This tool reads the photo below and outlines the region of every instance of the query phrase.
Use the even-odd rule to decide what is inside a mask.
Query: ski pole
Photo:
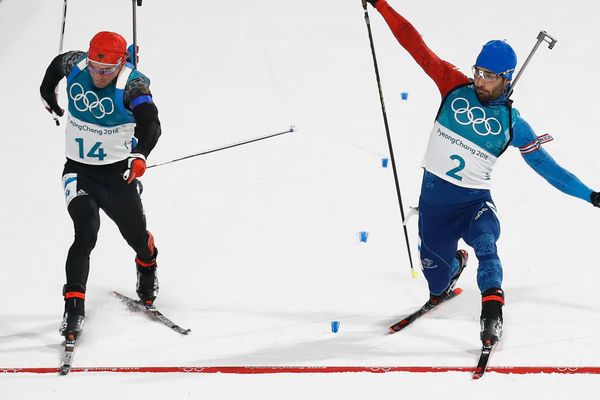
[[[401,195],[392,143],[385,107],[381,83],[372,34],[369,17],[367,9],[367,4],[366,0],[362,0],[362,4],[364,11],[364,16],[367,27],[371,50],[375,72],[379,93],[380,102],[387,139],[388,146],[395,183],[397,196],[402,220],[402,224],[408,255],[412,276],[416,277],[417,273],[414,268],[407,229],[405,223],[404,225],[405,218],[402,199]]]
[[[65,28],[66,23],[67,5],[67,0],[64,0],[63,5],[63,13],[61,26],[61,30],[59,43],[59,47],[58,54],[61,54],[63,49],[63,45]]]
[[[133,46],[132,63],[136,68],[137,66],[137,27],[136,8],[136,4],[141,7],[142,5],[142,0],[132,0],[132,6],[133,28]]]
[[[58,54],[62,54],[63,49],[64,35],[66,23],[67,5],[67,0],[64,0],[63,5],[63,12],[61,26],[61,30],[60,34],[59,45]],[[54,119],[56,126],[60,126],[60,122],[58,118],[58,115],[52,111],[51,114],[53,119]]]
[[[557,41],[545,31],[540,31],[537,37],[537,41],[529,55],[521,68],[517,74],[511,86],[510,93],[509,91],[508,98],[511,95],[517,82],[530,61],[534,54],[537,50],[541,43],[544,42],[548,43],[548,48],[552,50]]]
[[[284,131],[258,137],[222,146],[189,155],[158,163],[150,165],[146,168],[152,168],[154,167],[172,163],[183,160],[223,150],[266,139],[297,131],[294,125],[291,125],[289,129]]]

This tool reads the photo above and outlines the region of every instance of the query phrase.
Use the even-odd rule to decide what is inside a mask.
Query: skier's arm
[[[156,145],[161,134],[161,127],[158,115],[158,111],[156,105],[152,102],[144,102],[134,107],[132,111],[136,122],[135,135],[138,140],[138,144],[133,152],[143,154],[146,158]]]
[[[64,111],[58,104],[56,93],[56,87],[60,81],[64,76],[62,68],[62,59],[64,55],[57,55],[50,64],[47,69],[40,87],[40,94],[46,108],[49,112],[53,112],[59,116],[63,116]]]
[[[127,106],[132,112],[136,123],[135,132],[135,136],[138,141],[137,145],[133,152],[147,157],[156,145],[161,134],[161,127],[158,115],[158,111],[149,88],[149,80],[143,75],[129,81],[125,89],[124,101]]]
[[[418,31],[414,28],[412,24],[399,14],[388,4],[386,0],[378,0],[375,4],[376,8],[385,20],[400,44],[408,51],[413,58],[421,67],[434,81],[438,87],[442,96],[444,96],[452,89],[459,85],[469,83],[469,79],[452,64],[439,58],[435,53],[428,48]]]
[[[138,141],[136,147],[131,149],[131,153],[127,161],[127,170],[124,172],[123,177],[129,185],[144,174],[146,169],[146,159],[155,146],[161,134],[161,128],[157,108],[154,103],[149,87],[150,81],[144,75],[140,75],[127,83],[124,92],[124,102],[127,108],[131,110],[136,124],[135,130],[134,134]]]
[[[576,197],[588,202],[592,203],[592,195],[593,191],[582,182],[573,174],[558,164],[547,151],[543,149],[531,127],[525,120],[518,116],[515,121],[513,129],[516,138],[521,141],[522,145],[517,144],[521,152],[523,158],[529,166],[553,186],[566,194]],[[523,143],[525,138],[533,140]]]
[[[71,51],[55,57],[48,67],[40,87],[40,94],[44,102],[46,107],[50,112],[54,111],[57,115],[61,116],[65,113],[58,104],[56,96],[56,87],[62,78],[68,75],[79,59],[83,56],[84,52],[78,51]]]

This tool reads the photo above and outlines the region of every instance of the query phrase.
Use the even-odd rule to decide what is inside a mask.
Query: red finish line
[[[281,373],[304,374],[341,373],[380,373],[399,372],[420,373],[473,372],[475,367],[444,367],[420,366],[372,367],[340,366],[231,366],[227,367],[75,367],[71,369],[71,373],[94,373],[98,372],[109,373],[181,373],[204,374],[277,374]],[[490,367],[485,371],[505,374],[600,374],[600,367],[574,367],[512,366]],[[58,368],[0,368],[0,373],[30,373],[39,374],[58,373]]]

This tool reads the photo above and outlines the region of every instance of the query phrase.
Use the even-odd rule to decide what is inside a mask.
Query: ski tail
[[[153,319],[168,327],[174,331],[183,335],[188,335],[192,330],[183,328],[168,318],[163,314],[152,304],[143,304],[141,301],[133,299],[116,291],[112,291],[111,294],[118,299],[131,311],[141,311],[145,313]]]
[[[393,334],[398,332],[402,330],[419,318],[421,317],[441,304],[461,294],[463,290],[460,288],[455,288],[446,295],[435,300],[436,301],[429,300],[419,309],[411,314],[392,325],[388,330],[388,334]]]

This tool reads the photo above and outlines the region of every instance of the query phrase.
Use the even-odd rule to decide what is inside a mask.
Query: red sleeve
[[[469,79],[452,64],[439,58],[436,54],[429,49],[418,32],[409,21],[400,15],[388,4],[386,0],[379,0],[376,4],[377,9],[383,17],[399,42],[410,54],[413,58],[436,84],[443,98],[451,89],[463,84],[469,83]]]

